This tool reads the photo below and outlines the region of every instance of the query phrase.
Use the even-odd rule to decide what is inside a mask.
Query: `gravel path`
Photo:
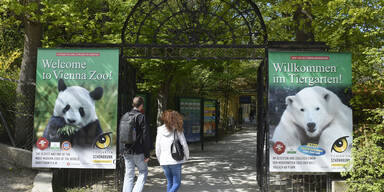
[[[32,190],[34,178],[37,173],[36,171],[29,169],[11,169],[0,168],[0,192],[29,192]]]

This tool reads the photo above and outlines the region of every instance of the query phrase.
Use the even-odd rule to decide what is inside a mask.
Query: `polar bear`
[[[287,146],[298,146],[310,143],[321,144],[325,146],[329,146],[328,143],[334,142],[334,138],[338,137],[350,136],[352,129],[352,111],[348,106],[344,105],[337,95],[331,91],[319,86],[312,87],[307,87],[298,92],[296,95],[286,97],[285,101],[287,106],[273,134],[272,141],[274,143],[278,141],[282,142]]]

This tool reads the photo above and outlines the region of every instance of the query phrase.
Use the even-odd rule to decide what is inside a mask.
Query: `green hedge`
[[[9,81],[0,80],[0,110],[4,117],[9,127],[13,130],[14,124],[14,120],[15,114],[11,111],[14,111],[14,106],[16,97],[16,93],[17,83]],[[0,137],[2,142],[7,142],[8,140],[8,136],[4,126],[3,125],[1,121],[0,122]],[[8,76],[10,75],[0,71],[0,76],[3,77],[7,75]]]

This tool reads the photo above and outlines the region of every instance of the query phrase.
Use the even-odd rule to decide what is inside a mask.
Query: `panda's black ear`
[[[58,88],[59,92],[64,91],[67,87],[65,84],[63,79],[59,79],[58,82]]]
[[[329,93],[325,94],[323,98],[327,101],[329,100],[329,94],[327,94]]]
[[[91,98],[95,99],[93,100],[97,100],[101,99],[101,98],[103,94],[103,88],[99,87],[96,88],[96,89],[91,92],[90,93]]]
[[[285,100],[287,106],[288,105],[289,105],[293,103],[294,97],[295,96],[287,96]]]

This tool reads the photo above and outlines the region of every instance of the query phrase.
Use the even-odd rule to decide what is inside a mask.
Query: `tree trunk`
[[[158,94],[157,101],[158,105],[157,110],[157,126],[159,126],[162,124],[161,117],[162,112],[164,112],[167,108],[168,103],[169,93],[170,88],[173,77],[173,75],[172,74],[169,78],[164,81],[161,86]]]
[[[137,89],[136,82],[136,68],[130,63],[125,60],[122,60],[120,65],[119,92],[120,98],[121,100],[119,106],[120,111],[119,114],[120,117],[133,108],[132,105],[133,98],[136,96]]]
[[[298,5],[294,14],[295,27],[296,37],[296,41],[304,42],[309,41],[314,41],[314,37],[313,33],[312,22],[313,17],[311,13],[310,6],[308,5],[304,7],[300,5]]]
[[[28,20],[28,16],[26,16],[25,21],[24,49],[22,61],[19,78],[19,82],[16,90],[17,94],[17,103],[16,108],[18,113],[16,115],[15,138],[17,146],[30,149],[33,137],[33,129],[34,125],[33,122],[35,87],[33,83],[35,82],[36,74],[37,52],[37,48],[41,46],[42,28],[41,23]],[[26,3],[36,2],[40,4],[40,0],[31,0]]]
[[[167,102],[164,98],[168,97],[161,92],[161,90],[158,94],[157,99],[157,104],[158,102],[157,109],[157,126],[160,126],[162,124],[161,117],[162,112],[166,109]]]

